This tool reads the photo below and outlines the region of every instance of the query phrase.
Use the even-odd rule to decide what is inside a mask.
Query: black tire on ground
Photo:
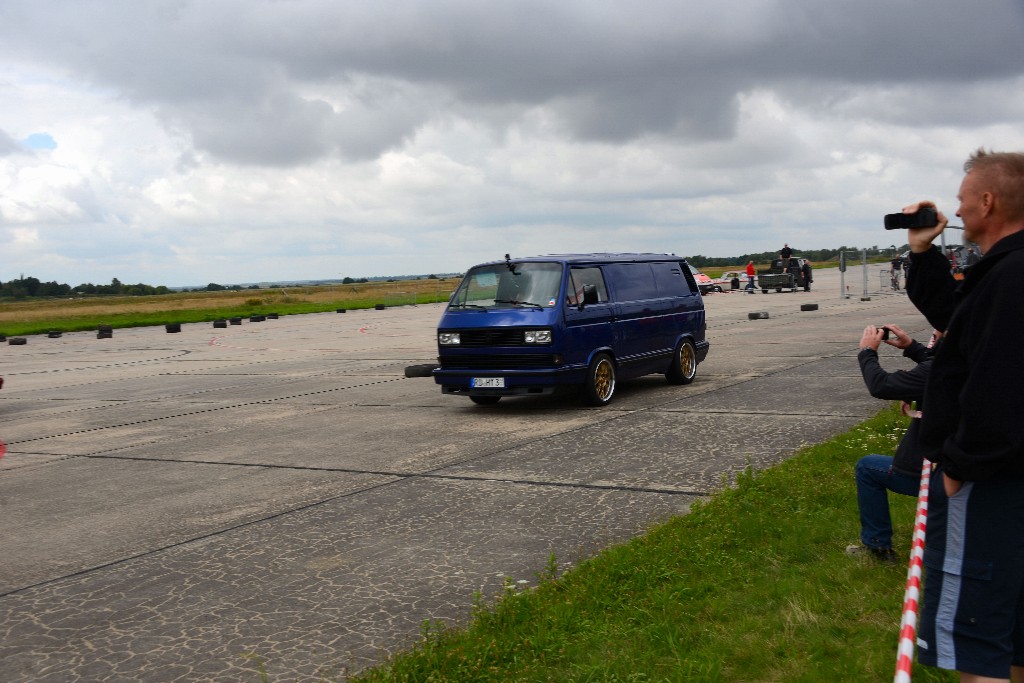
[[[762,311],[758,312],[748,312],[748,320],[766,319],[770,318],[769,317],[769,313],[766,311]]]
[[[228,324],[226,319],[213,320],[213,328],[227,328]]]
[[[421,377],[432,377],[432,371],[440,366],[435,363],[433,364],[421,364],[406,366],[404,370],[404,376],[408,378]]]
[[[584,388],[584,397],[587,404],[595,406],[604,406],[610,402],[614,393],[616,384],[616,369],[611,357],[607,354],[602,353],[595,356],[588,368]]]
[[[27,345],[27,339],[23,337],[12,337],[8,339],[8,345]]]
[[[502,396],[469,396],[470,400],[475,404],[480,405],[492,405],[497,404],[500,400]]]
[[[47,335],[48,338],[61,338],[62,336],[62,331],[58,330],[50,330]]]
[[[181,323],[173,323],[171,324],[166,324],[165,327],[167,333],[181,333]]]
[[[242,323],[242,318],[240,317],[234,317],[229,319],[230,324],[233,325],[241,325]]]
[[[336,313],[345,313],[346,311],[346,309],[342,308],[340,308],[336,310]]]
[[[379,304],[375,304],[375,310],[385,310],[386,306],[386,305],[382,303],[377,303]]]
[[[695,348],[692,342],[688,338],[680,341],[674,352],[672,361],[669,369],[666,373],[666,379],[670,384],[683,385],[691,383],[696,375],[697,362]]]
[[[801,304],[800,311],[811,311],[818,310],[819,306],[818,304]]]

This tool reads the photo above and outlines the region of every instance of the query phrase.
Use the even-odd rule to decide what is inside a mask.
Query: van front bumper
[[[586,367],[566,367],[545,369],[513,370],[448,368],[441,367],[433,371],[434,381],[443,388],[441,393],[466,396],[495,396],[540,395],[552,394],[557,387],[582,384],[586,374]],[[499,388],[491,387],[473,387],[474,378],[502,378],[504,386]]]

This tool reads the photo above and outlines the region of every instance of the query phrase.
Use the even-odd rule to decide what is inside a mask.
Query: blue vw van
[[[686,260],[667,254],[572,254],[510,259],[481,264],[470,269],[452,296],[437,328],[439,365],[432,373],[443,394],[468,396],[476,404],[495,404],[504,396],[550,394],[558,387],[579,386],[588,404],[600,406],[611,401],[618,379],[663,373],[671,384],[687,384],[693,381],[698,363],[704,360],[709,349],[703,300]]]

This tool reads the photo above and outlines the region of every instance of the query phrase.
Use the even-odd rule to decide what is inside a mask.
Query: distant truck
[[[780,293],[784,288],[794,292],[801,288],[805,291],[810,291],[811,279],[804,277],[803,266],[808,260],[801,258],[794,257],[789,259],[788,268],[784,267],[782,258],[773,260],[770,267],[759,271],[757,279],[757,285],[765,295],[771,288]]]

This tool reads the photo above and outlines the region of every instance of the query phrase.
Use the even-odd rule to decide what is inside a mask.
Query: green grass
[[[118,328],[157,326],[173,323],[193,323],[270,313],[288,315],[374,308],[378,304],[393,306],[445,302],[457,281],[420,281],[335,288],[324,287],[294,288],[292,293],[284,293],[280,290],[175,294],[147,297],[99,297],[18,302],[0,302],[0,333],[10,336],[46,333],[51,330],[70,332],[95,330],[102,324]]]
[[[891,453],[906,424],[893,407],[831,442],[807,448],[773,469],[741,474],[737,483],[641,537],[609,549],[559,576],[556,557],[538,571],[538,587],[521,592],[509,587],[505,594],[476,605],[472,622],[463,628],[425,623],[417,645],[351,680],[361,683],[406,682],[568,681],[637,682],[672,681],[883,681],[892,679],[907,566],[882,566],[869,559],[845,556],[844,547],[858,539],[859,528],[853,471],[856,460],[865,453]],[[904,557],[909,551],[916,501],[910,497],[891,495],[897,549]],[[951,674],[915,665],[914,682],[955,680]]]

